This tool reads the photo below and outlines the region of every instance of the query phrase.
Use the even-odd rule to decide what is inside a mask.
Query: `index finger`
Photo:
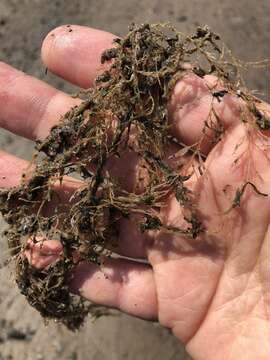
[[[89,88],[93,83],[98,73],[103,71],[107,65],[106,64],[102,65],[100,61],[101,55],[104,50],[113,46],[113,40],[116,36],[107,32],[83,26],[73,25],[64,25],[52,30],[46,37],[43,43],[41,52],[43,61],[46,67],[52,72],[70,82],[83,88]]]

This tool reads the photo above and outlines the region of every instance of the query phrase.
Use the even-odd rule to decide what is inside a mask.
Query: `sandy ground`
[[[257,3],[253,0],[225,0],[221,1],[205,0],[153,0],[138,1],[132,0],[56,0],[52,1],[38,0],[0,0],[0,59],[7,62],[60,88],[70,91],[71,87],[52,75],[46,75],[40,61],[39,50],[42,39],[49,30],[60,24],[75,23],[105,29],[119,35],[125,33],[130,22],[159,21],[169,21],[177,25],[183,31],[192,30],[196,25],[208,23],[216,32],[222,35],[227,44],[231,47],[236,55],[246,60],[258,60],[270,57],[269,45],[270,41],[270,0],[261,0]],[[12,274],[4,267],[0,272],[0,360],[14,359],[27,360],[79,359],[98,360],[137,360],[163,360],[190,359],[182,347],[166,329],[162,329],[157,325],[119,314],[101,319],[94,323],[89,321],[79,333],[71,334],[55,323],[45,327],[38,314],[29,307],[22,296],[18,294]],[[25,158],[31,158],[31,143],[0,130],[0,148]],[[260,73],[252,71],[247,78],[247,82],[252,88],[265,93],[265,99],[270,91],[270,73],[264,71]],[[0,263],[6,258],[5,248],[3,240],[0,244]]]

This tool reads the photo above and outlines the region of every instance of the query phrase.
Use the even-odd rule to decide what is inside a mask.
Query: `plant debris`
[[[242,78],[243,64],[234,58],[221,42],[219,37],[206,26],[200,27],[191,35],[182,34],[169,25],[132,24],[126,37],[114,40],[114,47],[103,52],[100,62],[110,64],[107,70],[97,77],[94,88],[79,92],[83,102],[66,113],[44,141],[38,141],[35,168],[30,175],[26,173],[19,186],[9,189],[2,189],[0,193],[0,210],[9,226],[6,235],[12,256],[16,263],[16,281],[21,292],[34,307],[47,319],[56,319],[72,330],[79,328],[87,314],[100,314],[100,309],[71,293],[68,287],[69,276],[78,262],[85,260],[100,264],[101,256],[108,256],[108,252],[117,241],[117,222],[122,218],[129,218],[133,215],[139,215],[138,229],[143,232],[154,231],[165,231],[183,234],[192,241],[205,231],[196,210],[196,203],[193,195],[185,184],[191,175],[174,167],[166,159],[166,147],[175,141],[170,132],[167,105],[176,82],[188,74],[195,74],[199,76],[214,75],[222,82],[224,89],[209,93],[220,102],[226,94],[236,94],[248,104],[249,111],[254,115],[254,125],[263,130],[270,129],[270,120],[257,109],[257,100],[245,90]],[[130,152],[135,153],[140,168],[144,170],[144,180],[148,185],[141,190],[140,179],[135,190],[129,191],[106,169],[110,161],[120,158]],[[59,240],[63,249],[57,261],[42,269],[34,268],[24,256],[30,240],[37,243],[39,238]],[[170,227],[162,223],[158,213],[164,204],[164,198],[174,195],[184,209],[187,226],[183,229]],[[60,201],[59,190],[68,176],[80,178],[81,184],[77,190],[69,192],[67,201]],[[211,130],[215,143],[221,140],[224,131],[213,109],[214,120],[206,121],[202,137]],[[203,168],[204,155],[200,153],[200,143],[186,148],[183,154],[190,153],[192,157],[200,159]],[[254,185],[249,182],[242,186],[233,202],[233,207],[240,206],[240,199],[249,183],[257,193],[261,194]],[[179,144],[181,151],[185,149],[185,145]],[[77,254],[75,262],[73,253]]]

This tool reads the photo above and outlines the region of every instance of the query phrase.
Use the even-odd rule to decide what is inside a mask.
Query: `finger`
[[[52,30],[46,37],[42,46],[42,60],[47,68],[54,73],[72,83],[84,88],[87,88],[91,86],[98,73],[105,69],[105,65],[101,65],[100,58],[103,51],[108,48],[112,47],[112,42],[115,36],[109,33],[83,26],[71,25],[65,25]]]
[[[59,241],[55,240],[46,241],[44,238],[39,237],[34,239],[36,240],[34,241],[30,239],[27,244],[27,247],[24,254],[29,262],[32,266],[38,269],[43,269],[57,261],[63,250],[61,243]]]
[[[72,292],[77,293],[89,300],[98,304],[118,309],[136,316],[154,320],[157,316],[157,305],[154,278],[152,270],[150,266],[122,259],[110,259],[106,258],[101,266],[86,262],[82,262],[73,270],[70,286]],[[39,239],[34,243],[30,240],[28,248],[25,252],[26,257],[31,265],[39,269],[44,268],[50,265],[58,259],[62,251],[62,245],[57,241],[44,241],[44,239]]]
[[[19,185],[22,179],[22,174],[25,175],[24,179],[30,178],[32,173],[34,169],[34,165],[29,162],[7,153],[3,151],[0,151],[0,188],[8,188],[15,187]],[[57,193],[57,199],[50,202],[50,207],[57,206],[68,202],[74,192],[80,187],[84,185],[82,181],[69,177],[65,177],[63,182],[55,181],[54,188]]]
[[[22,174],[24,174],[27,179],[32,173],[34,169],[34,165],[27,161],[22,159],[3,151],[0,151],[0,187],[5,188],[14,187],[19,185],[22,178]],[[62,183],[63,185],[56,183],[57,190],[63,188],[63,190],[69,188],[76,191],[79,187],[84,185],[83,182],[74,178],[66,176]]]
[[[17,186],[20,182],[23,172],[29,168],[30,167],[29,162],[26,161],[18,158],[3,151],[0,151],[0,188],[7,188]]]
[[[33,77],[29,76],[22,72],[17,70],[0,61],[0,126],[14,133],[33,140],[45,138],[53,126],[59,122],[60,117],[66,113],[72,107],[76,105],[81,101],[74,99],[64,93]]]
[[[0,63],[0,126],[5,128],[10,131],[23,136],[27,137],[31,139],[44,138],[48,135],[50,128],[58,123],[61,116],[73,106],[77,104],[78,101],[40,81],[25,74],[3,63]],[[136,165],[136,160],[132,154],[127,154],[130,161],[126,162],[124,166],[120,166],[120,161],[110,166],[110,171],[122,178],[122,183],[133,177],[134,169]]]
[[[47,67],[57,74],[74,83],[83,87],[89,87],[97,74],[103,68],[100,63],[100,56],[103,50],[111,46],[113,35],[85,27],[72,26],[68,28],[65,25],[54,30],[46,38],[43,44],[42,53],[43,60]],[[212,105],[221,122],[225,129],[239,119],[239,101],[234,97],[230,95],[225,96],[223,100],[214,99],[210,89],[217,90],[221,85],[217,83],[217,79],[212,76],[207,76],[203,79],[194,75],[189,75],[177,84],[169,106],[173,125],[173,131],[175,136],[179,138],[189,146],[199,141],[202,137],[202,132],[205,127],[205,122],[209,117]],[[204,141],[201,145],[201,150],[207,154],[212,147],[211,130],[209,136],[206,136]],[[90,78],[86,77],[85,74],[91,74]],[[61,60],[67,58],[66,64]],[[80,53],[84,54],[83,58]]]
[[[101,267],[91,263],[83,262],[78,265],[75,270],[70,285],[71,291],[79,294],[85,298],[95,303],[113,308],[116,308],[129,314],[147,319],[157,319],[157,302],[154,277],[150,266],[122,259],[106,259]]]
[[[182,80],[177,83],[172,95],[169,105],[169,112],[172,125],[172,130],[175,136],[187,145],[191,145],[195,144],[203,139],[200,145],[200,150],[206,154],[214,147],[216,132],[209,130],[204,136],[204,132],[206,122],[212,122],[217,129],[219,125],[221,131],[227,129],[231,126],[237,125],[240,121],[240,116],[243,106],[237,96],[226,94],[221,98],[213,97],[213,93],[224,89],[215,77],[209,76],[202,78],[193,74],[185,76]],[[215,115],[217,115],[218,121]]]
[[[111,250],[121,255],[133,258],[146,258],[145,240],[143,236],[132,222],[122,219],[117,226],[118,226],[119,237],[115,246],[112,246]],[[26,174],[26,179],[32,172],[34,167],[29,162],[7,153],[3,151],[0,151],[0,188],[8,188],[18,186],[21,181],[23,173]],[[56,182],[54,186],[58,196],[47,205],[43,209],[43,214],[50,215],[57,205],[58,209],[60,205],[70,204],[70,198],[79,187],[84,185],[84,183],[78,180],[66,176],[64,180],[61,184]]]

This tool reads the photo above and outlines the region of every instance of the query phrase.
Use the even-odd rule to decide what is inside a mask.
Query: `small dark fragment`
[[[104,64],[105,62],[110,60],[116,57],[117,55],[117,49],[115,48],[111,48],[113,49],[108,49],[103,52],[101,56],[101,63]]]
[[[220,102],[223,97],[227,94],[228,94],[228,91],[226,90],[221,90],[219,91],[213,92],[213,97],[218,98],[216,99]]]

